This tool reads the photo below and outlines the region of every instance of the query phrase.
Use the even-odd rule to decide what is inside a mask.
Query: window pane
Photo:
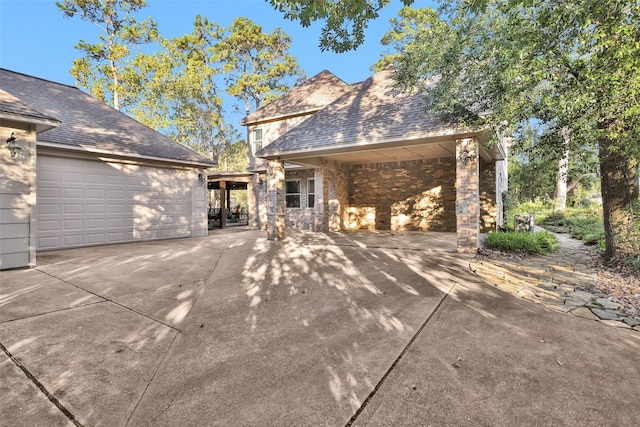
[[[300,193],[300,181],[295,180],[297,181],[286,181],[286,193]]]
[[[255,152],[259,151],[262,147],[262,130],[263,129],[259,128],[253,130],[253,140],[254,152]]]
[[[315,180],[313,179],[309,179],[308,182],[308,193],[310,194],[314,194],[315,192]]]
[[[308,197],[308,206],[309,208],[313,208],[315,205],[315,195],[313,194],[309,194]]]
[[[300,206],[300,195],[291,195],[287,194],[286,197],[286,207],[291,208],[299,208]]]

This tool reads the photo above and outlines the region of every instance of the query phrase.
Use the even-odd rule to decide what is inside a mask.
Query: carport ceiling
[[[363,147],[358,147],[347,151],[319,153],[300,153],[291,156],[281,157],[288,162],[304,165],[319,166],[323,160],[333,161],[344,164],[375,163],[402,161],[421,159],[450,157],[455,156],[455,141],[444,141],[441,142],[425,144],[388,147],[371,149],[363,149]]]
[[[248,185],[246,182],[245,182],[226,181],[226,189],[229,190],[246,190]],[[220,181],[210,181],[207,188],[210,190],[219,190],[221,186],[220,185]]]

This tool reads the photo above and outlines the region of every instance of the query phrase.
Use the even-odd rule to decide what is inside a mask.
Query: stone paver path
[[[594,276],[587,265],[593,254],[592,249],[585,245],[580,241],[561,234],[556,234],[561,250],[546,256],[538,256],[522,258],[515,257],[511,258],[504,257],[498,258],[482,255],[475,256],[469,267],[479,276],[498,288],[525,299],[540,303],[553,310],[570,313],[577,316],[606,323],[619,327],[632,328],[640,333],[640,317],[629,317],[620,310],[621,306],[603,293],[593,290]]]

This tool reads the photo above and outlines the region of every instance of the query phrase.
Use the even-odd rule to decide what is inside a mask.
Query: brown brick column
[[[285,177],[284,162],[277,159],[272,159],[267,161],[267,236],[268,240],[279,240],[285,238],[285,196],[284,181]]]
[[[478,248],[480,208],[479,187],[479,173],[478,142],[475,137],[456,140],[456,191],[457,251],[461,253],[476,253]]]

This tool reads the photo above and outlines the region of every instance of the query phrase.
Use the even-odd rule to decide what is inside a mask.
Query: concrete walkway
[[[347,233],[331,234],[289,232],[289,238],[280,242],[267,241],[260,231],[245,231],[188,239],[38,253],[38,269],[0,272],[0,426],[108,425],[112,426],[391,425],[640,425],[637,389],[640,379],[640,334],[545,308],[498,290],[470,271],[471,257],[450,252],[456,235]]]
[[[541,256],[521,258],[503,258],[497,259],[479,255],[471,263],[471,269],[489,283],[500,289],[525,299],[542,304],[547,308],[592,320],[600,321],[618,327],[631,328],[640,333],[640,316],[632,316],[622,313],[620,304],[614,301],[605,294],[592,289],[595,282],[587,263],[593,256],[593,249],[585,245],[580,241],[563,234],[556,234],[561,249],[547,256]]]

